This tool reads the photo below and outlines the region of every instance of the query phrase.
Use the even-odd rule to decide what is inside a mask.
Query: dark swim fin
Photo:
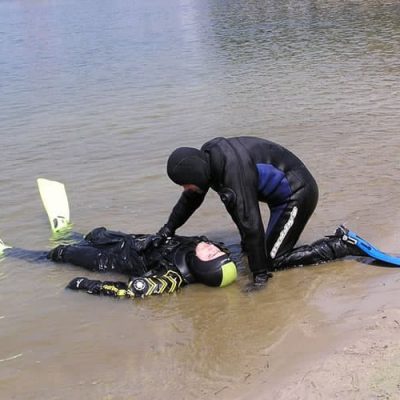
[[[400,266],[400,257],[399,257],[385,253],[375,247],[352,231],[346,229],[346,233],[342,237],[343,240],[356,246],[368,256],[385,263],[397,266]]]

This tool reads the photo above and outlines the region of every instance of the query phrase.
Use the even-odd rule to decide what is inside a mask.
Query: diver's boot
[[[353,240],[350,239],[349,235],[349,231],[344,225],[340,225],[336,230],[334,236],[340,238],[341,240],[345,245],[347,249],[348,253],[347,255],[352,256],[360,256],[365,255],[365,253],[355,245]]]
[[[309,245],[301,246],[279,256],[272,260],[274,269],[283,269],[298,266],[310,265],[323,263],[348,256],[359,256],[365,254],[353,244],[347,240],[346,234],[347,230],[345,227],[341,226],[336,230],[334,235],[325,237]]]

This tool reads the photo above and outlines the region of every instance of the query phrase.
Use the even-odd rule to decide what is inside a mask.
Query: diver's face
[[[217,258],[226,254],[220,249],[218,247],[211,243],[205,242],[201,242],[196,246],[195,253],[196,251],[196,256],[202,261],[208,261],[213,260]]]

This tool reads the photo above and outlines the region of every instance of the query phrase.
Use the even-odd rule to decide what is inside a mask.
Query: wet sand
[[[244,373],[242,382],[234,390],[226,388],[216,398],[227,399],[275,399],[279,400],[348,399],[400,399],[400,271],[395,268],[381,268],[371,265],[364,265],[352,260],[345,268],[353,268],[362,273],[362,268],[368,268],[365,272],[366,280],[346,281],[346,277],[340,278],[335,286],[329,287],[329,282],[321,286],[312,296],[311,302],[316,301],[321,307],[320,312],[304,315],[291,325],[279,341],[272,346],[261,351],[262,359],[255,363]]]

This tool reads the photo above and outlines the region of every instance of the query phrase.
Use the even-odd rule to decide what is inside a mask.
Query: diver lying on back
[[[49,252],[33,251],[10,247],[0,241],[0,254],[19,258],[39,261],[45,259],[61,263],[68,263],[85,268],[90,271],[121,273],[130,277],[128,282],[118,282],[94,280],[81,277],[73,279],[67,287],[74,290],[84,290],[92,294],[100,294],[117,297],[127,297],[132,298],[173,292],[185,285],[198,282],[209,286],[224,287],[235,281],[237,276],[236,264],[231,258],[229,250],[220,243],[211,241],[204,236],[190,237],[176,236],[164,239],[156,235],[133,234],[111,231],[101,227],[93,230],[77,243],[57,246]],[[40,179],[38,183],[43,202],[48,215],[53,232],[69,233],[69,207],[64,185],[57,182]]]
[[[154,235],[136,235],[110,231],[102,227],[93,230],[80,242],[67,245],[60,245],[48,252],[28,250],[6,246],[0,242],[0,253],[8,257],[38,261],[45,259],[60,263],[68,263],[85,268],[90,271],[105,272],[114,272],[131,276],[128,282],[117,282],[93,280],[81,277],[73,279],[67,287],[74,290],[84,290],[92,294],[100,294],[118,297],[142,297],[156,294],[171,293],[185,285],[198,282],[208,286],[223,287],[235,281],[237,275],[236,266],[230,255],[228,250],[219,243],[209,241],[206,237],[188,237],[176,236],[160,243],[159,238]]]

